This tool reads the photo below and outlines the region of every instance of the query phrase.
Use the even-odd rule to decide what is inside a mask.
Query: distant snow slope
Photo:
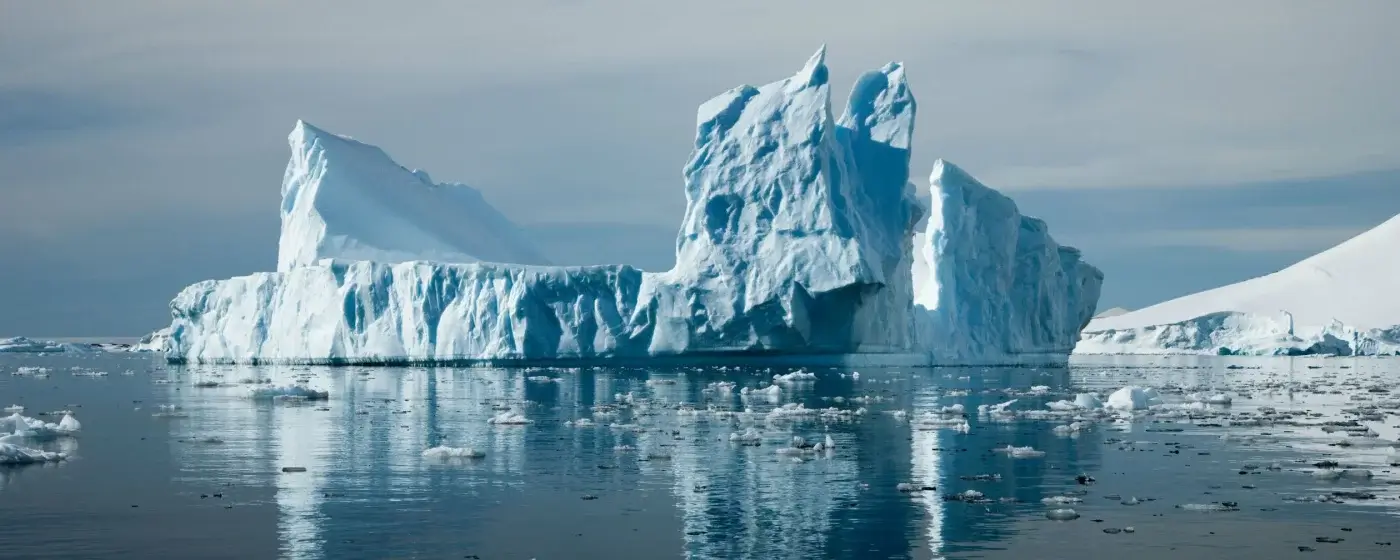
[[[425,171],[411,171],[395,163],[382,149],[318,129],[299,120],[288,138],[293,153],[284,177],[278,261],[279,272],[327,258],[391,263],[418,260],[459,263],[482,261],[527,264],[550,264],[514,224],[489,204],[477,190],[462,184],[434,184]]]
[[[1400,215],[1332,248],[1272,274],[1167,301],[1131,313],[1094,319],[1087,328],[1076,353],[1242,353],[1259,354],[1379,352],[1388,354],[1395,343],[1391,327],[1400,324],[1400,302],[1394,283],[1400,276],[1400,262],[1392,257],[1400,242]]]

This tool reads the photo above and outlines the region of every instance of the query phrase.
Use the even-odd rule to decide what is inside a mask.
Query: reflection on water
[[[530,494],[567,493],[572,500],[649,489],[669,492],[679,526],[678,545],[685,555],[704,558],[848,556],[938,557],[955,541],[962,545],[998,539],[1008,519],[985,515],[986,505],[946,502],[943,495],[974,487],[953,473],[998,473],[1002,480],[975,483],[981,492],[1037,504],[1050,468],[1060,477],[1083,470],[1097,456],[1097,434],[1065,439],[1021,424],[994,424],[967,431],[923,425],[911,420],[958,402],[970,409],[1001,397],[984,395],[984,388],[1023,390],[1039,385],[1067,388],[1067,370],[940,370],[936,372],[866,371],[858,380],[837,371],[822,371],[815,381],[780,384],[781,398],[743,396],[741,388],[766,385],[771,371],[520,370],[423,368],[399,369],[192,366],[167,369],[166,398],[189,417],[173,422],[170,449],[184,479],[195,484],[230,481],[253,483],[272,472],[282,554],[292,558],[331,557],[362,528],[346,522],[358,503],[387,500],[397,510],[434,509],[439,497],[464,494],[525,501]],[[330,401],[250,402],[245,396],[249,380],[276,385],[303,383],[330,393]],[[421,451],[439,445],[483,450],[483,459],[445,462],[423,457]],[[836,447],[831,453],[778,454],[795,435],[817,443],[830,436]],[[788,402],[845,413],[773,418],[767,413]],[[1009,444],[1047,451],[1045,459],[1013,460],[992,451]],[[523,426],[491,425],[487,420],[502,410],[521,410],[533,423]],[[753,427],[762,432],[762,446],[738,445],[729,436]],[[494,537],[467,529],[460,539],[487,542]],[[416,526],[399,526],[399,539],[415,541]],[[494,504],[481,503],[470,516],[490,517]],[[904,493],[894,490],[900,482],[930,489]],[[713,382],[733,381],[733,391],[714,390]],[[571,427],[566,422],[590,418],[594,425]],[[304,467],[307,472],[281,473],[284,467]],[[213,437],[223,444],[198,443]]]
[[[1336,447],[1333,432],[1295,424],[1243,428],[1268,437],[1219,439],[1240,429],[1226,425],[1270,406],[1317,424],[1345,411],[1367,415],[1379,441],[1396,439],[1393,417],[1396,362],[1336,360],[1324,367],[1286,361],[1097,361],[1066,369],[983,368],[885,371],[818,370],[816,379],[779,383],[778,395],[756,392],[781,371],[714,368],[685,370],[242,367],[171,366],[115,356],[59,363],[46,380],[4,375],[18,364],[0,362],[0,394],[12,395],[32,413],[74,405],[85,427],[81,437],[44,444],[76,455],[69,463],[0,471],[1,540],[26,542],[22,556],[141,556],[141,543],[160,542],[171,555],[310,558],[417,557],[819,558],[1061,557],[1046,550],[1174,555],[1197,539],[1232,534],[1253,546],[1279,523],[1323,523],[1343,505],[1293,502],[1292,497],[1364,490],[1378,497],[1361,503],[1388,516],[1396,502],[1384,448]],[[1156,385],[1176,401],[1192,386],[1232,391],[1233,418],[1101,420],[1083,432],[1057,436],[1050,428],[1065,420],[979,418],[976,408],[1018,398],[1019,410],[1046,410],[1046,404],[1086,390],[1107,391],[1131,382]],[[250,388],[302,384],[330,393],[326,401],[250,400]],[[1319,458],[1375,470],[1375,481],[1320,481],[1308,474]],[[1062,524],[1046,520],[1043,497],[1079,495],[1082,520]],[[1227,501],[1249,504],[1227,517],[1184,514],[1176,505]],[[1333,548],[1357,559],[1375,554],[1359,536],[1368,521],[1348,517],[1352,541]],[[422,453],[438,445],[482,451],[478,459],[434,459]],[[139,369],[135,376],[85,377],[64,373],[74,368]],[[1103,527],[1135,526],[1133,540],[1104,541]],[[532,423],[502,426],[488,421],[506,410],[522,413]],[[794,436],[835,446],[831,451],[790,450]],[[1030,446],[1045,456],[1013,459],[999,449]],[[960,427],[942,410],[951,405],[965,406],[967,425]],[[1285,466],[1244,477],[1241,464]],[[762,444],[746,445],[730,436],[755,432]],[[1305,532],[1276,537],[1290,549]],[[1118,496],[1144,498],[1140,505],[1121,505]],[[985,499],[955,499],[970,490]],[[1098,480],[1080,485],[1080,473]]]

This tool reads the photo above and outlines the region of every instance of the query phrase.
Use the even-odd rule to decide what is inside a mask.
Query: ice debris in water
[[[3,411],[6,413],[14,414],[21,413],[25,410],[24,406],[15,404],[4,408]]]
[[[500,425],[523,425],[533,423],[528,419],[521,413],[512,411],[504,411],[487,420],[489,424]]]
[[[762,442],[762,433],[752,427],[748,427],[742,432],[735,432],[730,434],[729,441],[743,444],[756,445]]]
[[[1018,459],[1025,458],[1036,458],[1043,457],[1047,454],[1043,451],[1039,451],[1030,446],[1020,447],[1014,447],[1009,445],[1005,447],[997,450],[1010,456],[1009,457]]]
[[[797,370],[786,374],[776,374],[772,377],[775,383],[794,383],[815,381],[817,377],[815,373],[801,370]]]
[[[1041,499],[1042,503],[1048,505],[1059,505],[1080,503],[1084,500],[1080,498],[1071,496],[1052,496]]]
[[[19,446],[14,444],[0,442],[0,465],[19,465],[60,461],[67,458],[66,454],[58,452],[51,452]]]
[[[1136,386],[1126,386],[1116,391],[1110,395],[1105,407],[1113,409],[1128,411],[1145,410],[1152,406],[1163,404],[1159,393],[1155,389]]]
[[[741,396],[761,397],[765,397],[771,402],[777,403],[781,396],[781,388],[777,384],[760,389],[753,389],[746,387],[740,390]]]
[[[0,437],[0,442],[8,443],[23,440],[51,440],[59,437],[75,435],[81,428],[81,424],[69,413],[65,413],[59,423],[51,423],[33,418],[23,416],[17,412],[7,417],[0,418],[0,433],[6,434]]]
[[[281,386],[274,386],[258,387],[250,389],[248,397],[255,400],[275,400],[279,397],[310,400],[328,400],[330,394],[326,391],[320,391],[301,385],[285,385]]]
[[[1232,399],[1229,395],[1221,393],[1211,394],[1193,393],[1186,396],[1185,400],[1189,402],[1216,405],[1228,405],[1232,403]]]
[[[441,460],[454,459],[475,459],[485,457],[485,453],[471,448],[462,448],[443,446],[436,446],[428,449],[422,452],[422,457],[429,459]]]

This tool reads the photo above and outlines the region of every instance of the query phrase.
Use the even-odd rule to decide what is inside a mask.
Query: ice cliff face
[[[936,163],[930,179],[929,211],[920,249],[915,304],[927,312],[922,337],[942,362],[958,363],[982,357],[1028,353],[1066,354],[1072,351],[1082,329],[1093,318],[1103,279],[1102,271],[1082,261],[1078,249],[1058,245],[1049,234],[1045,221],[1021,215],[1013,200],[985,186],[953,164],[941,160]]]
[[[282,190],[281,227],[278,252],[278,271],[285,271],[326,258],[386,262],[425,260],[440,262],[507,262],[527,264],[549,263],[520,232],[518,227],[492,207],[477,190],[462,184],[434,184],[425,171],[411,171],[397,164],[379,148],[321,130],[299,120],[288,139],[293,154],[285,173]]]
[[[204,362],[398,363],[742,356],[893,364],[1062,362],[1093,311],[1102,275],[1050,239],[1042,222],[1020,216],[1012,202],[942,163],[936,170],[932,203],[920,204],[909,181],[909,160],[916,106],[900,65],[891,64],[860,77],[840,118],[833,118],[824,48],[793,77],[763,86],[735,88],[703,104],[698,111],[695,149],[684,171],[687,206],[677,239],[677,265],[670,271],[648,274],[626,266],[542,267],[431,257],[445,262],[403,262],[397,255],[449,254],[489,260],[481,247],[492,245],[463,230],[449,230],[451,208],[420,222],[411,218],[420,210],[394,202],[383,227],[326,217],[347,215],[300,192],[309,185],[356,185],[348,208],[369,213],[386,187],[418,176],[391,165],[340,165],[352,156],[392,164],[379,150],[299,125],[293,133],[293,159],[284,191],[284,243],[279,271],[189,286],[172,303],[171,359]],[[434,192],[425,178],[407,192]],[[339,222],[354,234],[326,235]],[[915,226],[927,218],[927,232],[915,237]]]

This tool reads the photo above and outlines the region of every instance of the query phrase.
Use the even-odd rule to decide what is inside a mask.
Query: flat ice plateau
[[[1063,364],[1095,310],[1103,274],[1083,261],[1078,250],[1056,244],[1043,221],[1022,216],[1014,203],[947,161],[935,164],[928,193],[919,193],[908,178],[916,105],[900,64],[892,63],[859,77],[841,117],[833,117],[824,47],[793,76],[761,87],[741,86],[707,101],[698,110],[695,148],[684,170],[686,202],[673,270],[651,274],[626,265],[566,267],[535,266],[540,260],[511,224],[471,190],[458,205],[443,202],[463,188],[434,185],[422,172],[404,170],[376,148],[298,123],[290,136],[292,155],[283,187],[283,219],[277,271],[191,285],[174,298],[167,357],[175,362],[393,364],[707,360],[898,365],[977,364]]]
[[[1390,280],[1400,275],[1400,266],[1387,257],[1400,240],[1400,215],[1331,248],[1272,274],[1186,296],[1132,312],[1096,318],[1088,326],[1074,352],[1088,354],[1385,355],[1400,354],[1400,300],[1394,297]]]

